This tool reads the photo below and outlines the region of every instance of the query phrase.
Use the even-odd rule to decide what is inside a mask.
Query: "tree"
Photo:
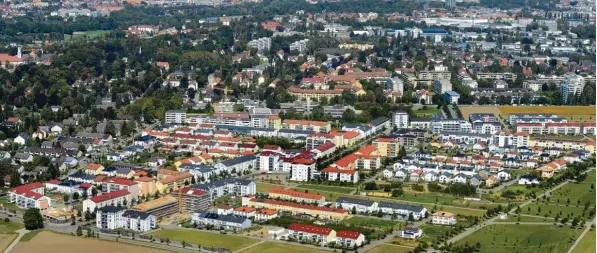
[[[92,196],[95,197],[98,193],[97,189],[96,188],[92,188]]]
[[[78,200],[79,198],[80,197],[78,192],[74,192],[72,197],[74,201],[75,200]]]
[[[108,121],[108,122],[105,127],[104,132],[106,134],[108,134],[114,136],[116,135],[116,128],[112,121]]]
[[[79,226],[76,231],[76,235],[78,236],[82,236],[83,235],[82,230],[83,229]]]
[[[357,118],[355,111],[349,108],[345,110],[342,115],[342,119],[344,122],[351,123],[355,122]]]
[[[392,197],[397,197],[402,196],[404,192],[402,188],[398,188],[400,189],[393,189],[391,193],[392,195]]]
[[[39,209],[35,208],[31,208],[27,210],[23,216],[24,225],[27,230],[34,230],[43,228],[44,226],[43,222],[43,218],[41,214]]]

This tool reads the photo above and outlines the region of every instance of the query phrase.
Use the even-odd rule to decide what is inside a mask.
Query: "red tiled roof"
[[[310,165],[314,163],[314,161],[310,159],[302,158],[298,158],[293,161],[294,164],[299,164]]]
[[[291,197],[304,198],[319,200],[323,198],[323,196],[318,194],[306,193],[290,190],[279,188],[271,188],[269,192],[270,194],[273,193],[291,196]]]
[[[265,208],[260,210],[259,209],[256,213],[258,214],[267,215],[273,215],[277,213],[277,211],[275,210]]]
[[[583,127],[596,127],[597,123],[593,122],[585,122],[581,124]]]
[[[33,182],[35,183],[31,183],[18,186],[10,190],[13,191],[29,191],[40,188],[44,188],[44,185],[40,182]]]
[[[326,236],[330,234],[333,230],[329,228],[322,227],[311,225],[304,224],[293,223],[291,223],[288,229],[291,230],[304,232],[308,233],[313,234],[325,235]]]
[[[361,233],[353,231],[341,230],[339,230],[336,234],[337,237],[348,238],[357,240],[361,234]]]
[[[90,198],[89,200],[95,203],[99,203],[113,199],[124,196],[128,195],[131,193],[127,190],[122,189],[124,190],[120,190],[112,192],[111,192],[94,197]]]
[[[357,156],[353,154],[350,154],[346,156],[335,162],[334,164],[341,167],[346,167],[350,165],[348,164],[354,163],[358,158]]]
[[[30,190],[22,189],[17,189],[15,190],[11,190],[11,192],[13,192],[18,195],[24,196],[24,197],[36,199],[36,200],[40,198],[45,197],[41,194],[37,193]]]
[[[253,198],[249,201],[255,202],[259,202],[273,205],[286,206],[301,209],[317,210],[318,211],[331,212],[343,214],[347,212],[346,211],[342,209],[333,208],[325,207],[315,206],[304,204],[300,204],[287,201],[280,201],[276,200],[268,199],[259,200],[255,198]]]
[[[203,196],[201,195],[207,194],[207,192],[203,190],[197,189],[193,189],[189,187],[184,187],[183,189],[182,187],[180,191],[185,194],[188,195]]]
[[[314,149],[321,151],[322,152],[323,152],[328,150],[334,147],[336,147],[334,146],[336,145],[331,142],[325,142],[325,143],[321,145]]]
[[[350,174],[354,174],[357,172],[354,170],[344,170],[332,167],[329,167],[322,170],[321,171],[321,172],[330,173]]]
[[[101,164],[97,164],[91,163],[93,164],[88,164],[87,169],[91,170],[95,170],[99,169],[102,165]]]
[[[132,185],[136,185],[137,183],[131,180],[120,178],[111,178],[105,181],[107,183],[122,185],[130,186]]]
[[[52,184],[59,184],[62,182],[60,180],[52,179],[54,180],[50,180],[45,183]]]

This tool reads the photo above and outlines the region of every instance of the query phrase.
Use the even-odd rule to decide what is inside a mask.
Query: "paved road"
[[[4,253],[9,253],[18,243],[24,234],[28,233],[29,231],[24,228],[17,230],[18,235],[12,242],[4,251]]]
[[[584,236],[588,233],[591,228],[591,226],[593,223],[594,225],[597,218],[593,219],[589,224],[586,224],[587,227],[586,228],[583,232],[576,240],[568,251],[567,253],[572,253],[576,247],[580,242]]]

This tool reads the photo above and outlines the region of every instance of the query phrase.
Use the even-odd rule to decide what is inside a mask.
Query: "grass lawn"
[[[384,244],[377,246],[366,252],[367,253],[406,253],[413,250],[414,249],[400,246],[396,246]]]
[[[358,216],[354,216],[354,217],[341,221],[340,223],[348,225],[351,225],[363,227],[382,228],[387,228],[392,227],[396,229],[399,229],[402,225],[403,223],[395,221],[384,220],[380,219],[370,218]]]
[[[431,193],[427,193],[405,192],[402,196],[396,197],[391,197],[391,193],[387,193],[383,191],[368,191],[367,194],[371,196],[381,197],[385,197],[398,200],[429,203],[443,203],[448,204],[457,199],[456,197],[451,196],[443,194]]]
[[[46,231],[43,229],[39,229],[27,233],[23,235],[19,241],[20,242],[27,242],[34,238],[36,235],[43,231]]]
[[[554,217],[561,212],[560,217],[564,217],[570,215],[571,219],[576,216],[583,214],[583,207],[570,206],[560,205],[550,205],[533,203],[527,206],[521,208],[521,213],[524,214],[543,216],[546,214],[550,217]],[[588,212],[585,212],[585,217],[588,217]],[[541,212],[537,212],[539,208],[541,208]]]
[[[523,253],[567,252],[574,241],[580,234],[582,230],[550,225],[507,225],[498,224],[485,227],[468,236],[457,242],[458,246],[468,242],[471,246],[480,242],[481,248],[479,252],[484,253],[510,253],[514,252]]]
[[[571,253],[575,253],[596,252],[596,233],[593,229],[593,231],[589,231],[581,240],[579,243]]]
[[[258,182],[257,184],[256,182],[256,191],[261,193],[262,192],[269,192],[271,188],[284,188],[284,186],[280,185],[265,183]]]
[[[315,190],[338,193],[347,194],[355,190],[355,188],[343,187],[332,186],[322,185],[318,185],[302,184],[304,185],[300,185],[296,188],[310,189],[308,190]]]
[[[431,242],[437,241],[440,237],[450,231],[454,230],[454,228],[453,227],[443,226],[437,226],[429,224],[425,224],[419,227],[423,230],[423,234],[420,240]]]
[[[552,193],[549,203],[552,203],[561,205],[565,205],[570,198],[570,205],[578,205],[584,207],[585,203],[590,202],[590,206],[595,207],[595,202],[596,196],[595,189],[591,189],[591,185],[595,186],[596,176],[596,172],[597,171],[593,170],[587,174],[587,178],[581,183],[569,183],[553,192]]]
[[[150,235],[161,238],[166,238],[177,241],[183,241],[196,244],[229,249],[233,251],[247,247],[259,241],[257,240],[243,237],[198,231],[175,229],[163,229],[152,233]]]
[[[435,107],[437,106],[430,105],[432,106],[428,106],[427,109],[423,110],[424,109],[418,110],[413,110],[413,113],[418,117],[430,117],[437,113],[441,113],[441,111],[440,110]]]
[[[8,197],[6,196],[2,197],[0,197],[0,204],[3,208],[11,210],[16,210],[21,208],[17,207],[14,203],[9,203],[8,201]]]
[[[568,120],[574,122],[595,122],[596,120],[596,118],[594,114],[590,114],[588,115],[567,115],[563,117],[567,119]]]
[[[0,233],[6,234],[7,233],[12,233],[24,227],[24,225],[20,223],[12,222],[4,222],[2,219],[0,222]]]
[[[320,253],[329,252],[331,251],[319,250],[312,248],[297,246],[289,244],[278,243],[274,242],[265,242],[260,244],[246,250],[242,251],[242,253],[277,253],[282,252],[305,253]]]
[[[520,222],[540,222],[553,223],[555,220],[552,218],[543,218],[527,216],[520,216]],[[507,219],[503,220],[502,220],[499,219],[494,222],[518,222],[518,220],[517,215],[513,215],[509,214]]]

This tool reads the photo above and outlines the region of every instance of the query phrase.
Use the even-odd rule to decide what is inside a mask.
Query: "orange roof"
[[[355,162],[358,158],[359,157],[354,154],[350,154],[346,156],[335,162],[334,164],[340,167],[347,167],[351,164]]]
[[[314,163],[314,161],[310,159],[302,158],[298,158],[293,161],[294,164],[299,164],[310,165]]]
[[[150,182],[154,180],[154,178],[143,176],[144,177],[140,177],[133,180],[135,181],[144,182]]]
[[[367,145],[360,149],[355,152],[356,155],[360,155],[358,154],[365,155],[370,155],[378,150],[377,149],[374,145]]]
[[[357,172],[354,170],[345,170],[332,167],[329,167],[322,170],[320,171],[322,172],[327,173],[331,173],[348,174],[354,174]]]
[[[93,164],[88,164],[87,169],[90,170],[96,170],[100,168],[101,167],[103,166],[101,164],[97,164],[91,163]]]
[[[258,209],[257,214],[266,215],[273,215],[277,213],[277,211],[275,210],[265,208],[260,210],[259,211]]]
[[[159,182],[163,184],[166,184],[177,181],[192,177],[192,176],[189,172],[185,172],[178,175],[172,176],[165,178],[161,179]]]
[[[390,142],[394,143],[399,141],[396,140],[391,138],[387,138],[379,137],[381,138],[377,138],[376,141],[379,142]]]
[[[344,136],[345,139],[351,139],[355,138],[359,136],[359,133],[358,132],[350,131],[345,131]]]
[[[239,208],[235,208],[234,211],[245,212],[255,212],[256,210],[255,208],[249,207],[237,207]]]
[[[0,62],[4,63],[4,62],[8,61],[9,63],[22,62],[23,62],[23,59],[16,56],[12,56],[8,54],[0,54]]]
[[[158,171],[158,175],[169,175],[171,176],[180,174],[180,172],[172,170],[164,169],[159,169]]]
[[[300,192],[292,190],[290,190],[279,188],[271,188],[269,192],[270,194],[273,193],[278,194],[292,196],[290,197],[304,198],[317,200],[321,200],[324,196],[317,194]]]
[[[249,201],[253,202],[257,202],[264,203],[272,205],[281,206],[285,206],[292,207],[298,209],[319,210],[317,211],[331,212],[343,214],[347,212],[346,211],[342,209],[333,208],[316,206],[305,204],[301,204],[285,201],[281,201],[269,199],[259,199],[253,198]]]

